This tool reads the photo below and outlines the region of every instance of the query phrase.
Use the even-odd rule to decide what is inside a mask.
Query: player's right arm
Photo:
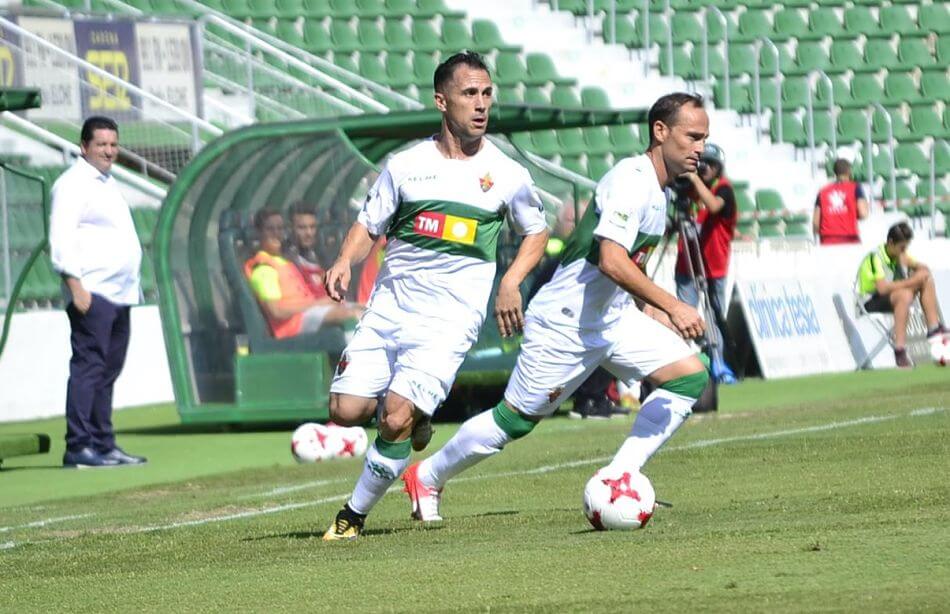
[[[370,252],[377,238],[385,232],[398,207],[398,195],[391,172],[387,166],[381,173],[367,195],[366,199],[357,219],[348,232],[336,261],[326,272],[325,285],[328,296],[336,302],[343,301],[349,286],[352,266],[363,261]]]
[[[602,238],[600,244],[599,270],[607,277],[630,294],[648,304],[665,312],[669,317],[676,331],[685,338],[694,338],[702,335],[705,327],[703,320],[696,309],[680,301],[653,282],[630,258],[625,247],[610,239]]]

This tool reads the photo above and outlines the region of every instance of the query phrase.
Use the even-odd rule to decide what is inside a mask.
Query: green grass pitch
[[[449,485],[443,500],[444,523],[423,527],[411,522],[404,494],[389,493],[369,518],[365,537],[354,543],[325,543],[319,540],[361,469],[358,459],[297,466],[289,454],[290,428],[231,432],[178,425],[173,407],[131,409],[115,414],[120,444],[151,459],[146,467],[71,472],[57,468],[62,452],[63,419],[0,425],[0,435],[44,431],[54,438],[50,455],[8,459],[0,473],[0,612],[96,611],[425,612],[448,611],[559,612],[712,611],[946,611],[950,589],[950,370],[927,366],[908,372],[869,372],[768,382],[754,381],[721,391],[722,412],[692,418],[646,468],[660,498],[674,503],[672,509],[659,509],[645,531],[592,532],[580,510],[584,482],[610,457],[629,429],[630,421],[589,422],[553,417],[524,439]],[[457,426],[439,424],[430,452],[443,443]]]

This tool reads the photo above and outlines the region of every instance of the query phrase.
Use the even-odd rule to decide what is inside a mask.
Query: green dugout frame
[[[183,422],[276,422],[326,418],[331,367],[345,342],[342,329],[281,340],[272,338],[242,272],[243,261],[255,251],[250,221],[255,211],[266,205],[282,210],[301,200],[317,207],[322,265],[329,266],[383,160],[390,153],[437,132],[442,118],[436,110],[424,110],[283,123],[256,124],[226,134],[209,144],[186,166],[170,189],[159,215],[153,252],[163,332],[177,406]],[[600,111],[498,105],[492,112],[490,135],[497,137],[528,131],[644,122],[644,110]],[[518,343],[503,343],[492,318],[488,318],[480,337],[462,367],[457,382],[461,385],[503,384],[514,362]],[[508,143],[511,154],[525,164],[544,191],[569,197],[593,184],[533,165],[517,147]],[[518,249],[517,239],[504,230],[499,243],[499,272],[503,272]],[[355,270],[353,287],[361,271]]]

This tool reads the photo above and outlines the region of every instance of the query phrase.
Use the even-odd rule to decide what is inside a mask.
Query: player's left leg
[[[554,331],[539,321],[529,317],[521,350],[502,402],[466,421],[446,445],[434,455],[409,468],[404,478],[412,506],[412,516],[422,521],[441,520],[438,507],[441,490],[449,479],[480,462],[498,453],[508,444],[528,434],[543,417],[553,412],[562,400],[570,396],[598,365],[607,351],[606,344],[588,348],[580,338]]]
[[[919,290],[919,298],[926,322],[928,337],[944,332],[944,328],[941,323],[933,274],[929,274],[920,285]]]
[[[643,402],[628,436],[609,465],[627,470],[632,469],[640,470],[650,458],[675,432],[689,416],[693,406],[708,382],[707,370],[695,351],[673,331],[631,307],[620,323],[611,330],[611,337],[616,340],[606,367],[623,380],[646,378],[657,387]]]

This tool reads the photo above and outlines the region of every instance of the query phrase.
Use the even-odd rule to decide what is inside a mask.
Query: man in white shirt
[[[365,258],[380,235],[387,235],[386,255],[365,314],[339,362],[331,388],[330,415],[337,424],[362,424],[374,414],[379,398],[385,398],[376,439],[367,451],[365,466],[352,495],[324,536],[325,540],[355,539],[360,533],[366,516],[409,463],[411,448],[422,450],[430,439],[429,419],[448,394],[463,359],[477,337],[484,320],[495,277],[497,239],[505,219],[524,237],[519,251],[500,282],[494,312],[503,336],[520,331],[523,324],[520,284],[542,257],[548,234],[542,206],[528,171],[485,139],[494,86],[487,68],[479,55],[468,52],[453,55],[437,68],[434,75],[435,105],[442,113],[441,133],[394,155],[384,167],[346,238],[336,263],[327,271],[326,284],[329,297],[341,301],[350,281],[351,267]]]
[[[140,269],[142,253],[129,209],[110,170],[118,154],[118,126],[113,120],[103,117],[90,117],[83,124],[80,144],[82,155],[53,185],[49,243],[53,267],[62,276],[71,330],[72,354],[66,404],[66,450],[63,461],[64,467],[86,468],[145,463],[147,459],[127,454],[116,445],[111,421],[113,385],[124,365],[130,332],[130,307],[141,300]]]
[[[620,160],[598,183],[593,200],[567,242],[554,276],[530,301],[520,353],[503,398],[497,406],[469,419],[438,453],[408,468],[403,477],[414,517],[424,522],[441,520],[439,507],[442,488],[449,479],[475,464],[500,452],[507,444],[528,434],[542,418],[549,415],[600,365],[623,382],[646,379],[656,387],[643,402],[630,433],[608,466],[619,474],[638,471],[684,422],[709,380],[704,364],[685,340],[700,336],[706,327],[698,312],[652,282],[644,272],[647,260],[664,232],[667,214],[667,189],[679,175],[695,172],[708,134],[708,117],[700,97],[685,93],[674,93],[661,97],[649,111],[650,144],[645,154]]]

